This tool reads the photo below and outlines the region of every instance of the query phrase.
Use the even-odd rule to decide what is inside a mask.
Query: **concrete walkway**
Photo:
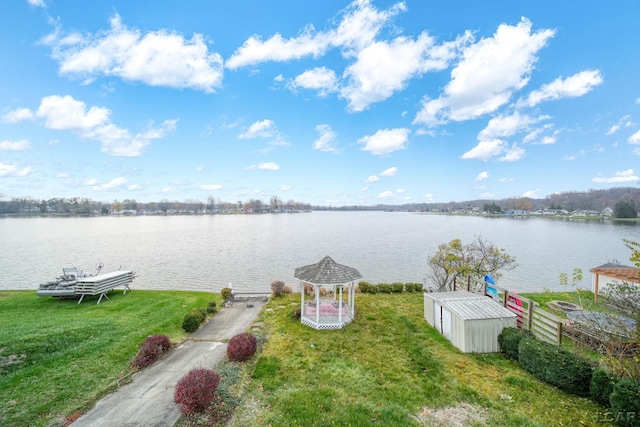
[[[174,426],[180,415],[180,410],[173,400],[175,385],[189,371],[196,368],[206,368],[211,369],[219,362],[226,358],[226,343],[221,342],[248,330],[265,303],[264,298],[252,298],[246,301],[236,301],[230,306],[222,308],[211,320],[190,336],[185,342],[174,348],[163,358],[151,366],[135,374],[131,383],[123,386],[113,393],[104,397],[89,411],[75,421],[71,426],[78,427],[114,426],[121,427]]]

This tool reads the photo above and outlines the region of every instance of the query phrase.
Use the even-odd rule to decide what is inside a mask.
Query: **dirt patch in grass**
[[[479,423],[484,424],[487,418],[487,410],[479,406],[466,403],[459,403],[458,405],[442,408],[434,409],[424,408],[415,418],[423,425],[437,427],[465,427],[470,425]]]

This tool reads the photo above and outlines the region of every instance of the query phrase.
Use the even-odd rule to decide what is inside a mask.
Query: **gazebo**
[[[318,263],[301,267],[295,269],[294,277],[301,281],[301,323],[319,330],[340,329],[353,321],[355,306],[355,281],[363,276],[354,268],[338,264],[330,257],[326,256]],[[305,303],[305,284],[312,285],[315,298]],[[331,294],[330,299],[321,294],[322,287],[330,288]],[[342,295],[346,293],[346,302]],[[345,291],[345,285],[349,285]]]

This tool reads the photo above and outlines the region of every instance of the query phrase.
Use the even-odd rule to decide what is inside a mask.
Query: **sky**
[[[485,2],[452,0],[356,1],[238,0],[231,1],[3,0],[0,5],[0,201],[26,197],[37,199],[82,197],[107,202],[134,198],[137,202],[216,200],[231,202],[277,198],[324,206],[427,203],[520,197],[543,198],[554,193],[640,185],[640,2],[628,0],[502,1]]]

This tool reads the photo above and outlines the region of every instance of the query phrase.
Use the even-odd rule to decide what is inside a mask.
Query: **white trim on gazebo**
[[[295,272],[295,277],[301,280],[301,323],[319,330],[340,329],[353,321],[355,313],[355,280],[362,277],[356,269],[335,263],[330,257],[326,256],[319,263],[297,268]],[[314,291],[314,300],[305,303],[305,284],[313,285]],[[320,290],[324,287],[332,288],[332,298],[321,298]],[[345,286],[347,286],[346,296],[347,302],[343,298]]]

